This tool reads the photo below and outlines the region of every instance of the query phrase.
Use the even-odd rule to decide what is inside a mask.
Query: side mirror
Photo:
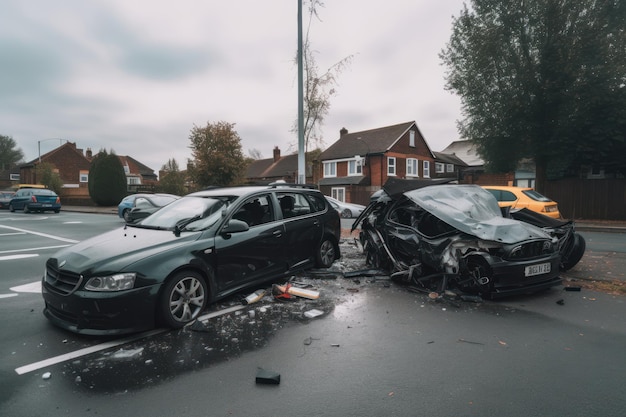
[[[231,219],[227,224],[222,230],[222,233],[225,234],[235,233],[242,232],[249,230],[249,227],[247,223],[243,221],[235,219]]]

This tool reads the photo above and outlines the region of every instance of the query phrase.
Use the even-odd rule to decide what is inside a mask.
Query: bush
[[[88,187],[90,196],[96,205],[105,206],[117,205],[127,194],[127,182],[123,167],[118,157],[112,152],[107,154],[106,150],[101,150],[93,159],[90,170],[88,180]]]

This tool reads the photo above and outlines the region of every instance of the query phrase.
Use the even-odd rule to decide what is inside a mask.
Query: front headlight
[[[106,292],[127,290],[133,288],[136,276],[136,273],[121,273],[115,275],[100,277],[94,277],[89,279],[85,285],[85,289],[91,291],[106,291]]]

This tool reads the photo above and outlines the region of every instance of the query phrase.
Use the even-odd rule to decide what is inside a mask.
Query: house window
[[[130,169],[128,165],[129,164],[124,164],[123,169],[124,167],[124,171],[126,175],[130,174]]]
[[[141,183],[141,181],[139,177],[127,177],[128,179],[128,185],[140,185]]]
[[[445,164],[436,162],[435,165],[435,169],[438,174],[446,172],[445,171]]]
[[[341,187],[336,187],[338,188],[332,188],[331,191],[331,197],[335,198],[337,200],[344,202],[345,200],[345,188]]]
[[[406,176],[409,177],[417,177],[419,176],[418,169],[418,160],[414,158],[407,158],[406,165]]]
[[[395,176],[396,174],[396,158],[394,157],[388,157],[387,162],[387,174],[391,176]]]
[[[410,132],[409,145],[411,147],[415,147],[415,131],[411,130]]]
[[[357,159],[348,161],[348,175],[361,175],[362,173],[362,160],[363,159],[359,158]]]
[[[88,177],[89,171],[87,170],[81,170],[79,173],[79,182],[83,183],[87,183],[88,181]]]
[[[430,178],[430,161],[423,161],[423,174],[424,178]]]
[[[446,164],[446,172],[451,173],[455,172],[454,171],[454,164]]]
[[[325,162],[324,165],[324,177],[336,177],[336,162]]]

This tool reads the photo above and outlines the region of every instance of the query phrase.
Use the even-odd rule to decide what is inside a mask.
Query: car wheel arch
[[[169,274],[162,284],[157,295],[157,299],[155,315],[155,320],[159,325],[172,328],[180,328],[196,319],[202,312],[212,301],[211,296],[214,292],[211,289],[211,281],[202,270],[198,268],[182,267]],[[170,295],[167,293],[172,291],[182,280],[193,280],[197,278],[203,284],[204,300],[203,305],[188,322],[179,321],[173,318],[170,310],[168,315],[166,303],[171,303]]]

